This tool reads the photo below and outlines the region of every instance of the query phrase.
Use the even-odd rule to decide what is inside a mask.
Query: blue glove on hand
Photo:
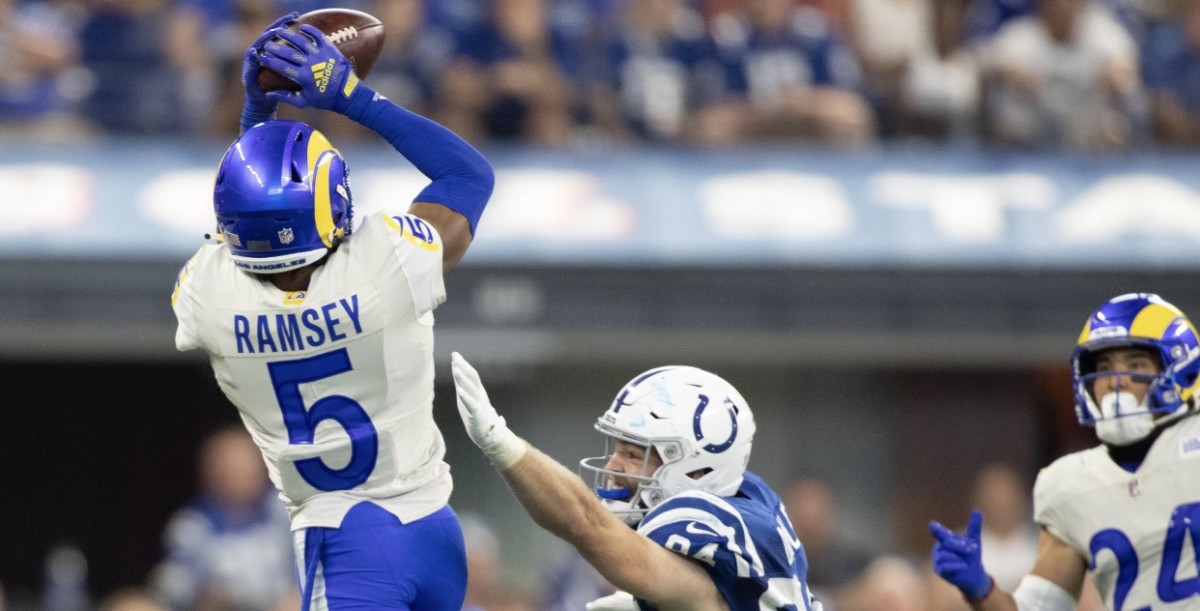
[[[274,91],[265,94],[272,101],[282,101],[297,107],[311,107],[344,113],[349,104],[351,95],[360,83],[352,69],[350,63],[336,46],[327,40],[320,30],[308,24],[302,24],[299,31],[283,28],[276,29],[274,38],[266,43],[259,59],[262,65],[283,75],[300,86],[300,92]]]
[[[991,592],[994,583],[992,578],[985,570],[982,563],[980,538],[983,520],[982,513],[976,509],[971,512],[966,532],[960,536],[936,521],[930,521],[930,530],[936,541],[933,547],[932,560],[933,568],[939,576],[957,587],[969,601],[975,602],[986,598]]]
[[[254,125],[272,118],[277,108],[277,101],[268,98],[258,85],[257,78],[260,69],[259,54],[263,45],[276,35],[276,30],[284,26],[298,17],[299,12],[291,12],[270,24],[246,50],[243,57],[241,80],[244,88],[244,101],[241,120],[241,127],[243,132]]]

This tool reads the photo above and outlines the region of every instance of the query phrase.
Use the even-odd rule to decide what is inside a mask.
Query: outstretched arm
[[[579,477],[514,434],[490,404],[477,372],[460,354],[453,353],[452,362],[460,415],[471,438],[492,461],[517,499],[538,525],[570,544],[613,585],[662,609],[723,610],[728,608],[709,576],[699,564],[664,548],[632,529],[603,507]]]
[[[935,539],[932,561],[936,574],[960,589],[974,611],[1073,611],[1086,574],[1085,560],[1068,544],[1043,528],[1039,535],[1037,558],[1034,567],[1012,594],[997,587],[982,565],[980,539],[983,517],[977,509],[971,514],[966,532],[962,534],[955,533],[936,521],[931,521],[930,529]]]
[[[275,36],[266,42],[258,59],[260,64],[297,82],[300,92],[274,91],[266,93],[266,98],[302,107],[308,106],[338,112],[378,133],[432,182],[415,198],[410,211],[424,219],[436,228],[444,243],[443,268],[450,269],[460,261],[471,241],[479,219],[491,195],[494,184],[494,173],[486,159],[466,141],[439,124],[396,105],[359,80],[340,51],[313,26],[301,25],[298,32],[283,26],[272,31]],[[319,84],[311,67],[323,63],[334,66],[327,82]]]

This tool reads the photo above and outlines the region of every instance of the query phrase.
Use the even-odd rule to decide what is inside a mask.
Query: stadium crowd
[[[0,134],[60,143],[109,134],[187,136],[227,141],[238,128],[240,53],[266,24],[285,12],[337,5],[369,11],[385,23],[388,45],[368,80],[373,87],[414,111],[430,116],[475,143],[501,141],[564,149],[644,145],[719,147],[762,141],[815,142],[852,147],[895,142],[964,143],[1029,150],[1115,151],[1200,144],[1200,2],[1191,0],[469,0],[0,0],[0,45],[9,61],[0,81]],[[329,119],[300,113],[297,118],[320,123]]]

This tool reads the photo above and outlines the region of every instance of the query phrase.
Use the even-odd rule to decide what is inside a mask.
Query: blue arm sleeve
[[[407,110],[377,94],[363,83],[359,83],[352,95],[344,115],[378,133],[432,182],[413,200],[441,204],[461,214],[468,219],[473,234],[494,187],[494,173],[488,161],[469,143],[439,124]]]

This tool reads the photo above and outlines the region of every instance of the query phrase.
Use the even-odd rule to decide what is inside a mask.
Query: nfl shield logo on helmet
[[[278,236],[281,243],[285,245],[289,244],[294,241],[294,236],[293,229],[289,227],[283,229],[278,232]]]

